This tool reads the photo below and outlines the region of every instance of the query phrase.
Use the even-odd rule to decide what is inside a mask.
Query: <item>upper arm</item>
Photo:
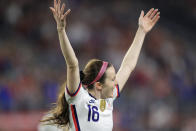
[[[77,91],[79,83],[80,83],[80,79],[79,68],[78,63],[72,66],[68,66],[67,69],[67,88],[70,93],[73,94]]]
[[[121,92],[129,77],[132,71],[132,69],[131,69],[127,66],[123,67],[120,67],[120,68],[117,73],[116,78],[117,81],[119,86],[119,91]]]

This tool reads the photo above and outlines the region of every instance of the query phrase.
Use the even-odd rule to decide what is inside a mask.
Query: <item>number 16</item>
[[[92,112],[92,119],[95,123],[96,122],[99,120],[99,115],[98,108],[96,106],[92,106],[92,110],[91,107],[91,105],[88,105],[89,110],[88,115],[88,121],[90,121],[91,117],[91,110]]]

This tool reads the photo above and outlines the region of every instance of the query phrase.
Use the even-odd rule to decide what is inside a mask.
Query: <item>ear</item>
[[[103,88],[101,83],[99,82],[95,82],[95,88],[100,91],[103,89],[101,88]]]

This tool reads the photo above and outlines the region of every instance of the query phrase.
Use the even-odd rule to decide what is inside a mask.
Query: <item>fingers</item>
[[[144,17],[144,11],[142,9],[140,16],[140,17]]]
[[[56,16],[56,13],[54,8],[53,7],[49,7],[52,12],[54,17]]]
[[[147,12],[146,16],[149,17],[152,13],[154,10],[154,8],[152,8]]]
[[[60,9],[61,0],[58,0],[57,7],[57,11],[59,16],[61,15],[60,12],[61,14]]]
[[[53,7],[49,7],[52,12],[55,13],[55,9]]]
[[[151,8],[145,16],[148,18],[149,18],[153,21],[151,22],[155,22],[156,23],[160,17],[159,14],[160,16],[160,12],[158,12],[158,9],[153,10],[155,9],[153,8]]]
[[[158,10],[159,9],[155,9],[149,16],[150,19],[154,19],[153,18],[157,12]]]
[[[65,13],[64,15],[65,6],[67,6],[63,3],[61,7],[61,0],[58,0],[58,3],[57,0],[54,0],[54,7],[49,7],[50,9],[53,13],[53,15],[57,16],[62,19],[63,18],[69,14],[71,10],[70,9],[65,12]]]
[[[152,22],[155,23],[159,20],[160,16],[160,12],[159,12],[153,17]]]
[[[64,12],[65,5],[64,2],[61,8],[61,14],[65,13]]]
[[[57,7],[56,0],[54,0],[54,9],[57,10]]]
[[[49,7],[53,14],[54,19],[57,21],[57,17],[55,9],[53,7]]]
[[[64,19],[70,12],[72,10],[68,9],[65,13],[62,18]]]

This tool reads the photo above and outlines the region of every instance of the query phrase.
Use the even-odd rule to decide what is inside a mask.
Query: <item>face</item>
[[[117,85],[116,77],[116,73],[114,67],[112,66],[108,68],[105,73],[106,73],[105,81],[102,88],[101,96],[103,99],[106,98],[112,98],[113,96],[113,91],[115,87],[115,85]]]

